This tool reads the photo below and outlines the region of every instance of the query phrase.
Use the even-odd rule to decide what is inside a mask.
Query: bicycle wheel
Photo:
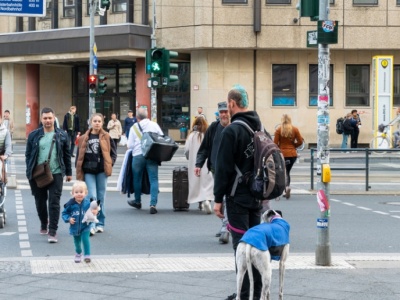
[[[370,143],[370,148],[375,150],[373,152],[378,154],[382,154],[386,153],[385,149],[390,149],[391,147],[391,143],[389,139],[386,137],[378,136],[374,138],[373,138]]]

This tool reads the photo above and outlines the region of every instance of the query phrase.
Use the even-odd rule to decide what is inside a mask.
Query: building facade
[[[175,137],[181,126],[188,126],[198,106],[202,106],[209,121],[213,120],[217,103],[226,99],[227,92],[233,85],[239,83],[248,89],[251,105],[258,113],[269,132],[278,124],[283,113],[288,113],[308,144],[316,144],[317,130],[318,49],[307,47],[307,31],[316,30],[316,22],[304,17],[300,19],[295,0],[156,0],[156,21],[155,32],[157,47],[162,47],[179,52],[179,81],[171,86],[157,91],[157,120],[164,130]],[[48,2],[48,15],[44,18],[0,17],[0,53],[2,96],[2,110],[10,109],[16,120],[17,136],[23,138],[26,134],[26,120],[18,120],[18,113],[27,111],[27,100],[41,107],[52,106],[60,119],[72,103],[76,104],[80,115],[86,116],[88,112],[89,13],[87,3],[80,4],[75,0],[52,1]],[[394,61],[393,82],[393,110],[400,105],[400,51],[397,46],[400,35],[400,0],[328,0],[330,4],[329,20],[339,21],[338,43],[330,45],[330,145],[341,144],[341,136],[335,133],[335,120],[353,109],[360,111],[362,125],[359,140],[360,144],[368,144],[372,136],[373,99],[372,94],[372,58],[377,55],[391,55]],[[98,49],[99,71],[107,76],[108,91],[105,96],[96,100],[96,109],[109,117],[110,112],[117,112],[123,121],[127,111],[140,105],[150,106],[150,96],[144,64],[145,50],[151,48],[152,18],[152,1],[113,0],[111,7],[104,17],[96,16],[96,44]]]

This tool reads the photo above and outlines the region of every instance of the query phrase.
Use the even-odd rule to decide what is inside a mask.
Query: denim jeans
[[[156,206],[157,202],[159,186],[158,179],[158,163],[155,161],[149,159],[145,159],[143,155],[139,154],[141,155],[133,156],[132,160],[133,182],[134,186],[135,202],[140,204],[141,200],[141,196],[142,192],[141,190],[142,186],[142,178],[144,169],[146,168],[148,173],[150,184],[150,193],[151,197],[150,202],[150,206]]]
[[[75,141],[77,134],[76,136],[76,132],[71,130],[67,130],[67,133],[69,137],[70,141],[70,149],[71,155],[74,155]]]
[[[105,196],[107,184],[107,177],[104,172],[97,174],[92,174],[86,173],[84,176],[84,180],[88,188],[88,192],[87,199],[94,198],[92,199],[100,200],[101,209],[97,217],[100,222],[96,224],[92,222],[92,227],[97,226],[104,227],[105,221]]]
[[[341,148],[344,149],[348,148],[348,140],[349,134],[347,134],[343,133],[342,143]]]
[[[59,174],[53,174],[54,181],[48,186],[43,188],[39,188],[34,180],[29,181],[32,193],[35,199],[36,208],[41,224],[41,229],[44,230],[48,228],[49,234],[54,235],[56,234],[58,228],[58,224],[60,216],[60,200],[62,192],[63,186],[63,177],[61,173]]]

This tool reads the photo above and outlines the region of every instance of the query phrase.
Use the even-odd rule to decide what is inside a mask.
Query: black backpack
[[[286,169],[285,160],[279,148],[265,132],[262,123],[261,126],[261,130],[254,132],[246,122],[239,120],[232,122],[245,126],[252,136],[254,147],[254,170],[248,174],[242,174],[236,164],[235,167],[237,174],[231,193],[233,197],[238,183],[244,181],[247,183],[252,194],[256,199],[263,200],[270,200],[281,196],[285,190],[286,184]]]
[[[343,124],[345,119],[341,117],[342,118],[337,119],[336,126],[336,130],[337,134],[343,134],[344,130],[344,126]]]

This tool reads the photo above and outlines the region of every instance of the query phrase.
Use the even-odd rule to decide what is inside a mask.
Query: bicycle
[[[392,147],[392,143],[388,133],[388,129],[390,125],[391,124],[386,125],[380,124],[378,127],[378,135],[371,140],[370,143],[370,148],[373,149],[389,149]],[[382,154],[387,153],[384,151],[373,151],[378,154]]]

